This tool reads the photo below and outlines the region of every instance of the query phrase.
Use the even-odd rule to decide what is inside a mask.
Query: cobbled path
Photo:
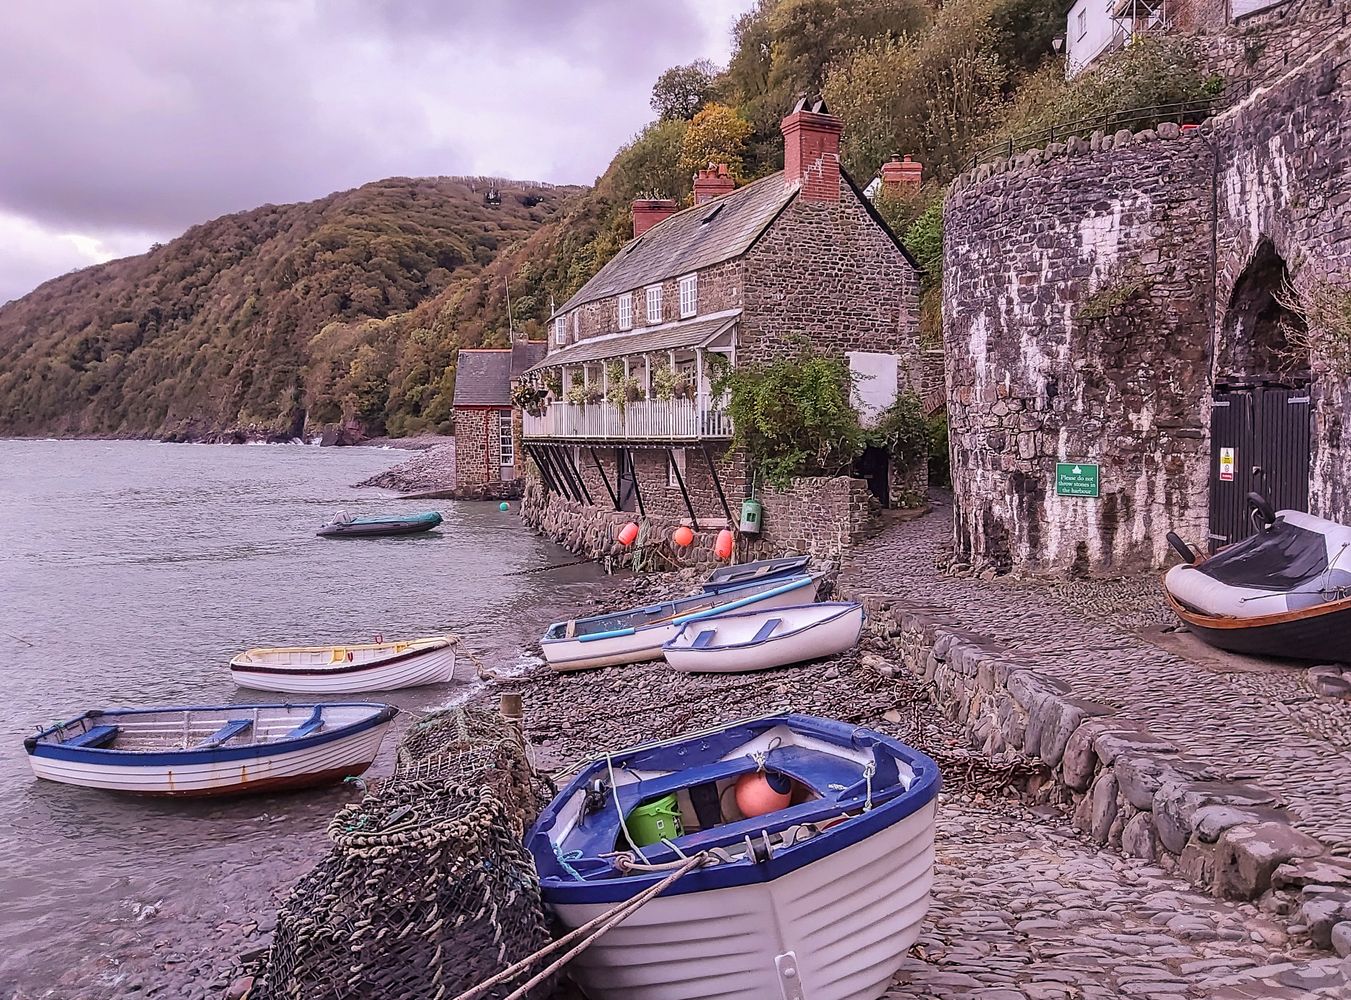
[[[1282,795],[1303,830],[1327,843],[1335,854],[1351,855],[1351,702],[1317,694],[1307,669],[1219,655],[1200,647],[1192,637],[1160,634],[1171,621],[1154,576],[1114,581],[1077,581],[1054,585],[945,575],[936,564],[950,546],[951,507],[947,497],[936,496],[933,511],[919,519],[889,527],[848,556],[841,575],[852,592],[886,594],[899,604],[925,611],[937,620],[983,635],[1048,675],[1072,685],[1075,695],[1111,706],[1120,716],[1143,723],[1192,757],[1206,761],[1236,780],[1252,780]],[[1195,645],[1195,659],[1161,648],[1160,639]]]
[[[1149,864],[1100,850],[1064,825],[1053,813],[1023,809],[1007,802],[945,796],[939,811],[934,897],[923,934],[886,996],[898,1000],[1099,1000],[1103,998],[1242,1000],[1309,1000],[1350,996],[1342,960],[1288,941],[1283,922],[1251,906],[1208,899]]]

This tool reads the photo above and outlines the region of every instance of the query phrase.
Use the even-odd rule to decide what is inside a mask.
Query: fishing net
[[[337,813],[327,830],[333,846],[324,859],[296,886],[279,912],[273,942],[251,998],[255,1000],[343,1000],[359,998],[449,1000],[550,942],[533,861],[522,845],[523,831],[539,810],[545,794],[513,729],[491,713],[458,710],[434,715],[412,726],[399,749],[395,775]],[[483,994],[489,1000],[502,1000],[529,975]],[[553,984],[545,981],[528,995],[533,1000],[549,997]]]

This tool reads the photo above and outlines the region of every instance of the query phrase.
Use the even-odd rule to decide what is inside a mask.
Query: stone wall
[[[1258,86],[1282,75],[1301,64],[1351,23],[1351,0],[1292,0],[1287,3],[1260,11],[1238,20],[1231,26],[1220,25],[1204,36],[1201,50],[1209,68],[1230,83],[1247,80]]]
[[[1235,360],[1254,354],[1252,323],[1245,322],[1243,290],[1259,255],[1273,251],[1287,269],[1295,292],[1306,301],[1329,294],[1341,296],[1342,332],[1312,324],[1310,339],[1318,346],[1312,357],[1296,343],[1270,345],[1291,370],[1312,371],[1313,450],[1310,483],[1310,511],[1341,521],[1351,521],[1351,452],[1342,447],[1346,413],[1351,412],[1351,385],[1346,347],[1351,336],[1351,147],[1351,27],[1345,27],[1327,48],[1214,120],[1218,215],[1214,378],[1218,380],[1246,372],[1234,372]],[[1343,4],[1334,23],[1340,25],[1351,5]],[[1340,8],[1318,8],[1331,15]]]
[[[945,209],[944,326],[957,557],[999,571],[1119,574],[1162,563],[1167,529],[1204,538],[1206,521],[1208,387],[1206,379],[1210,240],[1210,150],[1201,138],[1164,124],[1157,133],[1096,135],[987,165],[953,184]],[[1057,462],[1098,462],[1101,493],[1099,498],[1056,497]]]
[[[489,407],[457,407],[455,411],[455,498],[471,500],[494,500],[511,499],[520,496],[520,480],[505,481],[501,479],[499,414],[505,410]],[[519,423],[519,417],[513,414],[513,420]]]
[[[1169,560],[1165,531],[1203,540],[1209,533],[1209,402],[1217,381],[1311,379],[1314,415],[1310,510],[1339,519],[1351,518],[1351,462],[1340,448],[1344,415],[1351,400],[1346,371],[1330,355],[1346,338],[1315,327],[1309,334],[1322,347],[1299,363],[1297,340],[1260,342],[1287,327],[1270,318],[1281,289],[1253,289],[1252,271],[1276,261],[1303,297],[1323,289],[1344,304],[1351,280],[1351,155],[1344,124],[1350,115],[1347,55],[1351,29],[1341,27],[1341,9],[1323,8],[1323,21],[1296,22],[1286,50],[1320,38],[1325,46],[1195,132],[1164,123],[1155,130],[1071,140],[981,167],[954,182],[947,203],[944,319],[958,558],[1005,572],[1119,574],[1163,565]],[[1100,462],[1103,494],[1099,500],[1055,497],[1056,460]]]
[[[723,516],[700,519],[693,544],[681,550],[669,542],[675,529],[690,522],[683,510],[648,505],[646,515],[616,511],[604,503],[582,504],[546,490],[534,477],[526,480],[521,509],[522,518],[533,529],[571,551],[590,558],[611,560],[615,565],[632,565],[635,554],[657,564],[696,565],[715,562],[714,548],[718,533],[729,524]],[[736,561],[767,558],[788,553],[808,554],[821,561],[837,561],[844,550],[861,539],[874,524],[878,508],[864,481],[843,477],[819,477],[794,480],[786,490],[766,488],[760,498],[763,505],[763,532],[758,536],[737,534]],[[639,541],[628,548],[617,543],[618,530],[631,521],[640,525]],[[733,506],[733,516],[739,518],[740,499]]]
[[[907,667],[931,686],[938,706],[961,727],[972,747],[996,764],[1029,759],[1043,768],[1032,792],[1071,811],[1074,825],[1105,847],[1158,864],[1221,897],[1253,899],[1274,890],[1289,890],[1290,903],[1315,909],[1329,898],[1300,891],[1324,877],[1329,885],[1351,885],[1351,865],[1327,857],[1322,843],[1296,830],[1274,794],[1257,786],[1223,780],[1204,763],[1188,759],[1173,745],[1137,725],[1115,719],[1109,707],[1080,699],[1064,684],[1030,669],[993,643],[937,623],[916,612],[893,607],[882,594],[846,594],[866,604],[870,628],[884,637]],[[1313,936],[1325,948],[1340,910],[1333,906]]]

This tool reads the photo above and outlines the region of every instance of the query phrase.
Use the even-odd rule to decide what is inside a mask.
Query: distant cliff
[[[455,347],[504,336],[483,320],[458,332],[441,324],[437,335],[403,317],[424,304],[455,310],[466,294],[482,298],[500,254],[537,231],[577,189],[505,182],[492,187],[482,179],[396,177],[302,204],[264,207],[212,220],[143,255],[87,268],[47,282],[31,293],[0,308],[0,435],[150,436],[189,439],[296,436],[343,423],[371,433],[402,433],[447,423]]]

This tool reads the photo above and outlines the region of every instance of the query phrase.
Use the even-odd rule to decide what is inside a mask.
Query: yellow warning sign
[[[1232,482],[1234,479],[1235,457],[1235,449],[1231,448],[1221,448],[1219,462],[1219,477],[1220,481]]]

